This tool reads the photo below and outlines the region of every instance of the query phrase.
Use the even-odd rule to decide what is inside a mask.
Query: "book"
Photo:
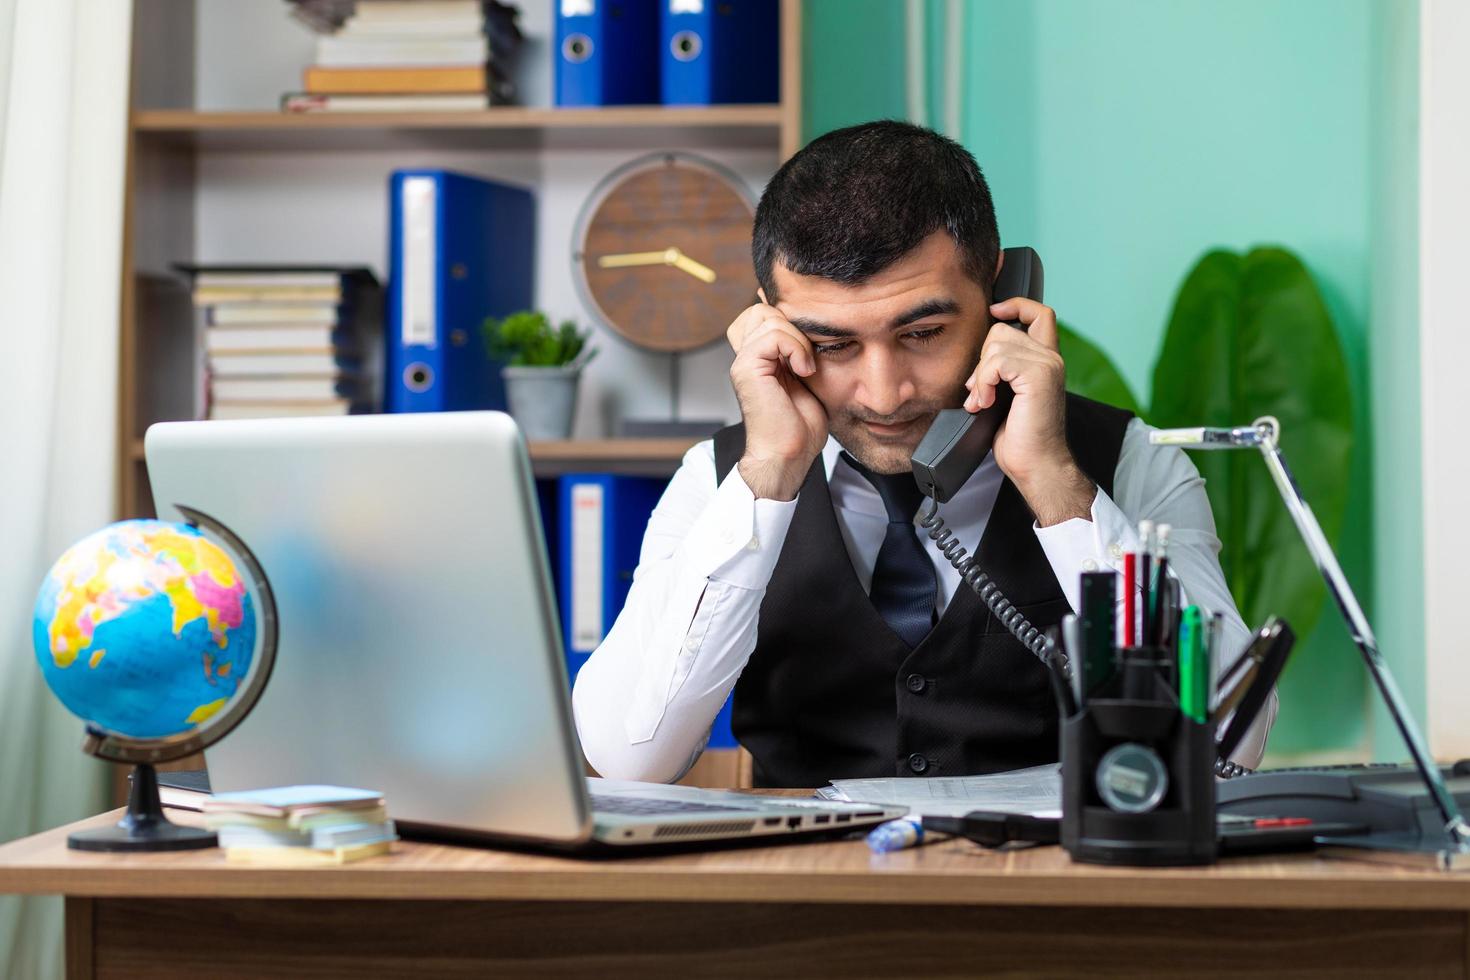
[[[479,20],[482,16],[480,0],[357,0],[354,9],[355,18],[365,21],[462,20],[472,19]]]
[[[373,790],[317,784],[304,784],[219,793],[205,806],[205,813],[241,813],[277,817],[288,817],[293,814],[328,808],[349,809],[364,809],[383,806],[385,801],[381,793]]]
[[[489,87],[488,70],[482,65],[452,67],[390,67],[358,68],[310,66],[304,70],[303,87],[307,93],[326,94],[374,93],[379,94],[414,93],[485,93]]]
[[[210,786],[207,769],[195,770],[165,770],[157,772],[157,779],[161,804],[166,807],[200,812],[204,801],[210,798]],[[130,772],[128,778],[130,783],[134,775]]]
[[[377,37],[324,37],[317,40],[316,65],[325,68],[383,66],[403,67],[408,66],[474,66],[486,63],[490,58],[489,40],[479,33],[478,25],[470,35],[426,35],[415,38],[403,38],[392,35]]]
[[[211,305],[208,309],[208,322],[212,325],[264,323],[334,324],[338,322],[338,305],[334,303],[242,303],[238,304]]]
[[[302,271],[298,272],[241,269],[234,271],[200,271],[193,277],[194,290],[219,288],[224,289],[266,289],[315,288],[332,289],[340,294],[341,273],[335,272]]]
[[[354,349],[355,340],[350,334],[333,324],[302,323],[265,326],[215,327],[204,332],[205,351],[212,353],[236,352],[291,351],[312,352]]]
[[[333,285],[324,287],[310,286],[268,286],[202,285],[196,284],[192,297],[194,305],[199,306],[233,303],[264,303],[319,302],[336,304],[341,301],[340,287]]]
[[[241,823],[227,822],[210,827],[216,830],[219,846],[223,848],[284,847],[296,847],[326,850],[359,846],[397,839],[396,828],[392,820],[370,822],[362,821],[334,824],[303,829],[283,827],[267,828]]]
[[[380,824],[389,819],[385,805],[375,807],[288,814],[284,816],[270,816],[234,811],[206,814],[204,824],[212,830],[224,826],[253,827],[266,831],[281,833],[288,832],[308,832],[327,827],[363,824]]]
[[[316,376],[264,375],[249,378],[215,377],[212,383],[212,391],[215,397],[226,402],[235,401],[253,402],[270,401],[324,401],[348,396],[356,380],[352,375],[337,373]]]
[[[282,108],[289,113],[344,112],[443,112],[484,110],[492,101],[482,93],[469,94],[425,95],[403,94],[369,95],[289,93],[283,97]]]
[[[376,38],[383,37],[406,38],[430,37],[482,32],[483,22],[479,15],[470,17],[402,19],[382,19],[355,17],[350,19],[338,36],[346,34],[359,38]]]
[[[355,374],[355,360],[333,352],[299,353],[245,353],[230,352],[210,356],[210,367],[214,380],[266,376],[313,376],[331,375],[340,371]]]
[[[210,406],[207,417],[212,420],[227,420],[317,416],[335,416],[351,414],[351,402],[345,398],[330,400],[292,401],[253,401],[215,400]]]

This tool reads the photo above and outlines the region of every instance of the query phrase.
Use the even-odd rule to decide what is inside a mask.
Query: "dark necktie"
[[[936,617],[937,578],[935,568],[925,552],[913,522],[923,497],[909,471],[889,475],[872,473],[844,451],[843,460],[873,485],[883,501],[889,521],[873,572],[870,599],[886,623],[911,648],[916,647],[933,627]]]

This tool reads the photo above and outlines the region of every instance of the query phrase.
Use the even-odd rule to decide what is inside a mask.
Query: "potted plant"
[[[483,326],[489,353],[504,365],[501,369],[510,411],[528,440],[569,439],[575,412],[579,378],[582,369],[597,352],[586,344],[591,332],[579,332],[574,322],[567,320],[554,329],[546,313],[530,310],[513,313],[501,319],[488,318]]]

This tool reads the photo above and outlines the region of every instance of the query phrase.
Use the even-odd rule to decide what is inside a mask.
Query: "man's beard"
[[[829,414],[829,430],[838,443],[860,463],[875,474],[895,474],[911,469],[913,452],[927,432],[940,409],[961,407],[968,392],[965,388],[959,387],[947,398],[911,401],[889,416],[845,410]],[[889,436],[875,435],[864,422],[887,425],[912,422],[906,431]]]

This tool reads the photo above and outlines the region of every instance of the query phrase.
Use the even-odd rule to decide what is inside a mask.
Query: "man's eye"
[[[939,326],[911,332],[906,335],[907,338],[924,343],[930,342],[943,332],[944,328],[940,326]]]
[[[843,352],[851,346],[851,342],[847,341],[834,343],[814,345],[815,352],[819,355],[833,355]]]

